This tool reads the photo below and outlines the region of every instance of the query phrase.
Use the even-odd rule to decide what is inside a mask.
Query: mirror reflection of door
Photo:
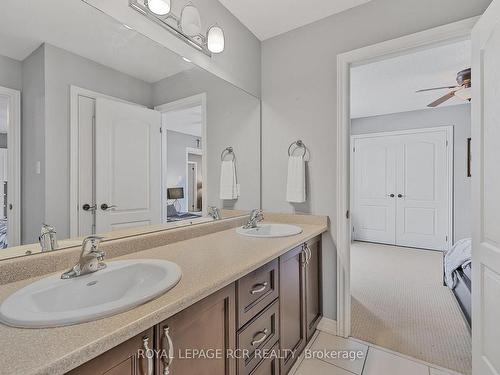
[[[78,108],[76,124],[78,131],[74,133],[78,143],[78,164],[76,176],[78,183],[76,225],[72,225],[72,236],[108,232],[125,228],[157,224],[161,222],[161,142],[159,138],[161,123],[160,113],[133,103],[127,103],[120,100],[78,88],[72,87],[72,105]]]
[[[205,110],[205,95],[201,94],[167,103],[156,107],[162,114],[163,143],[162,150],[162,192],[164,196],[163,204],[164,210],[163,218],[164,222],[191,220],[202,216],[205,209],[203,182],[205,160],[204,156]],[[168,198],[166,193],[168,189],[181,189],[184,193],[182,197],[174,200]]]
[[[19,143],[19,135],[20,93],[21,92],[0,86],[0,192],[1,196],[0,203],[0,249],[15,246],[20,244],[21,231],[17,208],[19,204],[20,197],[19,184],[20,174],[19,169],[20,159],[18,143]]]

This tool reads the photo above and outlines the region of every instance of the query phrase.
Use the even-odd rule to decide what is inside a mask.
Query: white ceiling
[[[262,41],[329,16],[371,1],[372,0],[310,0],[306,1],[300,0],[219,0],[222,4]]]
[[[351,73],[351,118],[357,118],[424,109],[432,102],[447,93],[447,89],[421,93],[416,93],[417,90],[436,87],[456,85],[456,73],[471,66],[471,45],[470,40],[456,43],[424,50],[418,52],[352,68]],[[464,104],[464,100],[454,97],[440,106],[446,106]]]
[[[177,55],[142,35],[125,27],[110,17],[79,0],[55,0],[33,1],[3,0],[0,15],[0,54],[18,60],[23,60],[44,42],[51,44],[92,60],[101,64],[150,83],[155,82],[184,70],[190,69],[194,66],[184,61]]]
[[[6,133],[8,129],[7,128],[7,118],[8,102],[8,98],[0,95],[0,133]]]
[[[202,115],[201,106],[197,106],[195,107],[187,108],[179,110],[175,110],[163,113],[163,123],[169,131],[170,130],[199,137],[202,137]]]

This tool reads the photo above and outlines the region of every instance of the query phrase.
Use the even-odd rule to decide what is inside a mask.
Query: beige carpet
[[[352,245],[351,254],[352,332],[353,337],[402,353],[427,362],[466,374],[471,374],[471,335],[451,291],[442,284],[442,254],[438,252],[358,242]]]

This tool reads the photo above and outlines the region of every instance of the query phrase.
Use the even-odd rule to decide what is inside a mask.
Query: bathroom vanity
[[[258,374],[276,374],[288,372],[314,332],[321,316],[321,241],[320,237],[314,237],[272,261],[171,317],[70,372],[71,375],[118,374],[122,375],[157,374],[237,374],[241,375]],[[162,354],[151,359],[144,355],[149,349]],[[197,349],[200,357],[214,356],[218,358],[189,358],[196,355]],[[173,358],[169,358],[169,351],[173,352]],[[257,349],[262,355],[254,355]]]
[[[0,359],[0,372],[9,369],[10,373],[27,375],[42,374],[164,374],[167,367],[171,374],[286,374],[311,338],[322,315],[321,296],[321,234],[327,231],[327,218],[322,216],[267,214],[263,226],[273,222],[298,225],[303,230],[300,234],[278,238],[257,238],[238,234],[237,230],[248,218],[238,218],[203,224],[190,228],[183,227],[153,234],[141,235],[103,243],[102,248],[108,255],[106,262],[153,259],[170,261],[178,265],[183,273],[177,285],[159,297],[125,312],[90,322],[54,328],[16,328],[0,324],[0,335],[3,355]],[[48,276],[46,272],[39,276],[0,285],[0,303],[17,290]],[[62,251],[55,259],[59,275],[74,263],[79,249]],[[28,256],[9,266],[28,271],[29,267],[37,267]],[[38,268],[46,267],[46,263],[51,263],[50,257],[41,255],[39,259]],[[157,353],[150,359],[143,355],[149,348]],[[24,352],[27,341],[33,349],[28,357]],[[15,270],[4,267],[1,272],[16,274]],[[197,355],[211,358],[188,358]],[[261,355],[254,356],[256,348]]]

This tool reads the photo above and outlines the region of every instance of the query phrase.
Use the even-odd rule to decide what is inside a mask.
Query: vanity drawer
[[[238,328],[242,327],[274,300],[278,297],[278,269],[279,271],[278,258],[262,267],[245,276],[237,281],[237,320]]]
[[[277,300],[267,308],[238,333],[237,338],[237,347],[244,355],[238,359],[238,375],[248,375],[262,359],[262,355],[263,351],[268,351],[279,341],[279,301]],[[256,356],[257,349],[261,354]]]
[[[266,356],[249,375],[279,375],[279,346],[277,343]]]

